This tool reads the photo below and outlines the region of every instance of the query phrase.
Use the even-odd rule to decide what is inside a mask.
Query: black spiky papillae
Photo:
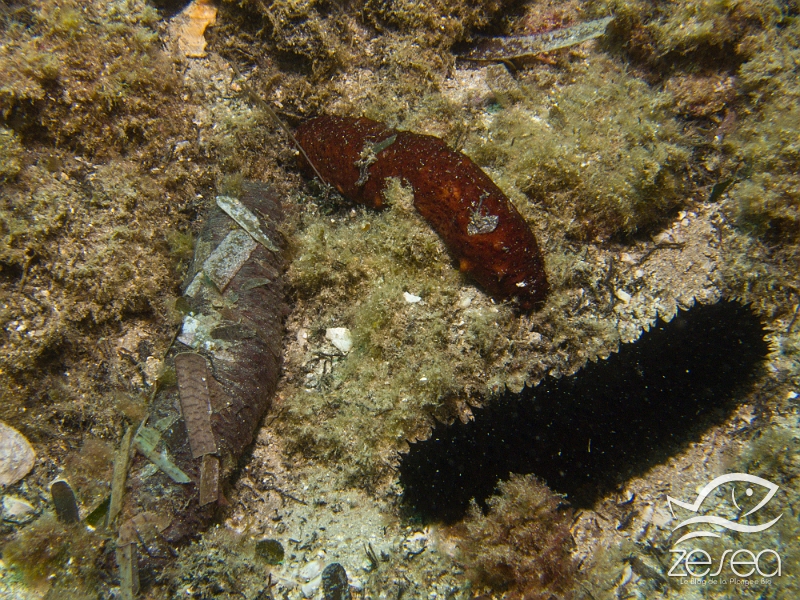
[[[730,300],[711,305],[700,305],[679,314],[668,323],[660,322],[633,344],[625,345],[607,360],[588,364],[574,376],[547,380],[516,395],[509,394],[476,412],[473,422],[437,426],[428,440],[416,443],[402,459],[399,469],[406,505],[425,519],[451,522],[462,517],[472,498],[482,502],[494,492],[497,482],[512,473],[533,473],[545,480],[554,491],[564,493],[573,505],[586,507],[633,476],[669,458],[711,426],[724,420],[736,406],[735,393],[751,381],[769,351],[762,324],[749,308]]]

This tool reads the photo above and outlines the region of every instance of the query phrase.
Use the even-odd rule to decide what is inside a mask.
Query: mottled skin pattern
[[[138,515],[147,514],[165,518],[169,524],[166,529],[148,537],[137,528],[140,542],[137,546],[139,576],[144,586],[160,575],[176,554],[176,548],[194,540],[223,514],[225,487],[245,450],[251,443],[261,419],[270,406],[281,373],[284,321],[288,313],[283,284],[284,258],[259,244],[222,293],[210,291],[187,299],[194,315],[221,313],[219,323],[211,335],[226,342],[226,352],[220,357],[202,348],[194,349],[176,340],[166,356],[165,366],[173,369],[175,355],[184,352],[197,352],[207,358],[209,373],[207,382],[211,407],[211,424],[218,450],[222,488],[219,501],[199,506],[200,459],[193,458],[184,417],[181,413],[178,385],[174,382],[160,385],[149,407],[148,424],[152,426],[165,420],[172,423],[163,433],[159,452],[164,449],[175,465],[190,477],[192,483],[178,484],[161,471],[152,472],[152,463],[138,452],[132,458],[119,524],[123,525]],[[265,216],[259,225],[272,241],[282,248],[284,241],[277,229],[283,215],[277,197],[265,185],[245,183],[240,201],[254,212]],[[210,253],[236,225],[216,207],[209,216],[198,241]],[[202,264],[197,255],[191,279]],[[265,284],[251,287],[248,282],[269,280]]]
[[[444,241],[462,271],[468,274],[493,296],[500,298],[516,297],[524,310],[540,307],[546,298],[549,289],[542,256],[533,233],[523,218],[504,194],[469,157],[452,150],[439,138],[391,129],[370,119],[323,116],[304,122],[296,132],[298,142],[320,175],[348,199],[378,209],[384,204],[383,192],[387,178],[400,177],[413,188],[415,207]]]

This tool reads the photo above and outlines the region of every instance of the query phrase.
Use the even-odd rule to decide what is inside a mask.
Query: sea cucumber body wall
[[[382,193],[388,178],[397,177],[406,181],[413,189],[415,207],[444,241],[462,271],[466,272],[492,295],[501,298],[516,297],[524,310],[542,306],[549,289],[542,256],[533,232],[506,196],[470,158],[452,150],[439,138],[394,130],[370,119],[323,116],[307,121],[297,129],[297,140],[321,176],[347,198],[377,209],[384,204]]]
[[[221,515],[226,502],[225,489],[270,405],[281,374],[284,321],[289,312],[283,287],[283,240],[277,228],[283,217],[278,195],[264,184],[244,182],[239,198],[217,197],[217,207],[209,215],[197,241],[191,277],[182,298],[185,308],[182,326],[166,356],[164,372],[149,406],[149,415],[132,439],[135,447],[119,507],[119,537],[116,543],[120,573],[128,572],[127,590],[135,589],[131,573],[139,569],[144,580],[162,575],[176,555],[176,549],[193,541]],[[247,230],[224,209],[237,206],[236,216],[248,226]],[[248,224],[241,215],[253,217]]]

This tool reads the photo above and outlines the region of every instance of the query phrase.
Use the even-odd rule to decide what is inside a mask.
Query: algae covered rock
[[[589,239],[625,236],[661,223],[686,201],[688,181],[685,176],[691,154],[688,142],[672,112],[670,94],[658,92],[605,59],[597,58],[591,63],[575,68],[570,82],[552,89],[510,82],[497,92],[500,99],[511,97],[520,101],[502,101],[490,122],[486,136],[477,137],[467,152],[480,164],[503,165],[508,182],[561,217],[565,229],[572,238]],[[499,86],[506,78],[492,77],[493,84]]]
[[[0,181],[13,178],[18,174],[21,168],[21,158],[23,151],[18,135],[12,130],[0,126]]]

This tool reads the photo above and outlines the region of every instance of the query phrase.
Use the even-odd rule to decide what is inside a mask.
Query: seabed
[[[0,598],[428,598],[798,598],[800,331],[800,7],[794,0],[682,1],[655,5],[637,0],[416,1],[242,0],[180,2],[132,0],[16,0],[0,7],[0,424]],[[116,530],[101,525],[112,490],[114,460],[126,431],[142,422],[155,389],[170,376],[162,361],[187,318],[182,295],[202,226],[217,197],[237,198],[250,181],[266,183],[282,200],[289,306],[279,387],[252,446],[223,490],[220,522],[177,551],[169,568],[136,589],[115,565]],[[448,424],[477,422],[491,407],[599,364],[664,322],[677,327],[694,306],[737,301],[763,329],[764,351],[744,367],[743,382],[720,398],[707,389],[674,391],[706,398],[693,426],[675,433],[676,444],[630,448],[630,469],[595,474],[604,491],[587,503],[570,497],[555,478],[534,473],[499,474],[498,488],[453,520],[421,511],[404,497],[403,460]],[[384,211],[358,206],[302,176],[288,128],[322,113],[373,118],[395,128],[439,137],[474,160],[511,199],[539,240],[552,290],[543,308],[527,313],[485,292],[458,271],[444,244],[412,207],[413,191],[398,180],[387,183]],[[79,523],[65,523],[51,491],[59,479],[75,494]],[[332,592],[321,573],[335,562],[345,569],[350,589]],[[719,483],[696,514],[675,500],[691,505],[709,483],[728,473],[752,476]],[[696,515],[719,518],[701,531],[716,534],[677,542]],[[472,61],[487,36],[504,57]],[[517,39],[525,36],[536,54],[519,54]],[[643,396],[629,411],[656,410]],[[717,335],[691,342],[713,350]],[[469,480],[452,494],[469,497]],[[586,443],[564,436],[564,448]],[[740,323],[722,321],[720,335]]]

